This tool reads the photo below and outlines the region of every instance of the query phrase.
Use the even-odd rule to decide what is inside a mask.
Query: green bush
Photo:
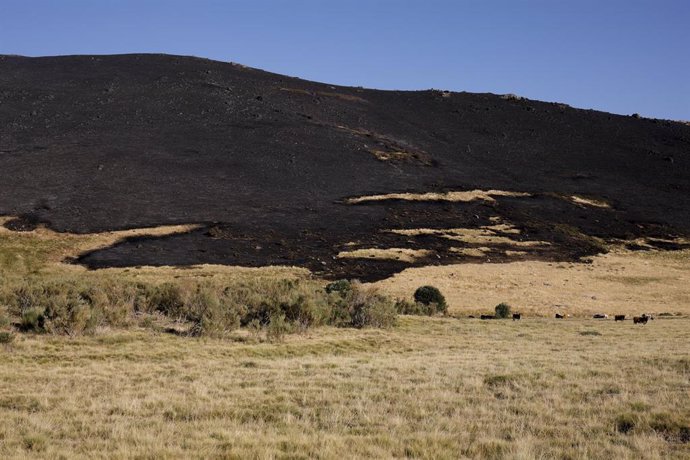
[[[511,315],[511,306],[506,303],[499,303],[495,308],[495,314],[497,318],[500,318],[505,319],[510,317]]]
[[[43,310],[36,308],[30,308],[23,311],[21,317],[20,328],[22,331],[39,332],[45,332],[45,318],[43,314]]]
[[[327,294],[335,293],[339,293],[344,296],[352,290],[352,283],[345,279],[341,279],[327,284],[325,289]]]
[[[14,341],[15,337],[11,332],[1,331],[0,332],[0,344],[4,345],[8,345],[12,343]]]
[[[415,291],[414,296],[415,301],[431,308],[432,313],[445,313],[447,310],[447,306],[445,298],[442,294],[439,289],[433,286],[427,286],[429,285],[420,287]]]

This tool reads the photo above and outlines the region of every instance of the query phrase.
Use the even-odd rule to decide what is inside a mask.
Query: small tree
[[[435,312],[444,313],[447,311],[447,306],[445,298],[437,287],[427,285],[419,288],[415,291],[414,296],[415,301],[427,306],[434,305],[435,307]]]
[[[502,319],[508,318],[511,314],[511,308],[509,304],[505,303],[501,303],[495,307],[495,314],[497,318],[504,318]]]

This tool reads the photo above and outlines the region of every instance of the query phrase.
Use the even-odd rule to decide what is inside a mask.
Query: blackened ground
[[[688,236],[690,232],[690,125],[575,109],[563,105],[485,94],[364,90],[314,83],[226,63],[188,57],[157,55],[123,55],[34,58],[0,56],[0,214],[21,216],[17,223],[43,223],[56,230],[82,233],[170,224],[205,223],[208,228],[183,235],[132,240],[84,256],[79,260],[90,267],[211,263],[262,265],[271,263],[303,265],[331,277],[382,278],[411,264],[398,261],[334,258],[339,252],[356,248],[395,247],[431,249],[430,255],[412,264],[449,263],[472,259],[452,249],[464,245],[435,235],[404,237],[384,230],[414,228],[479,228],[497,217],[523,230],[506,238],[546,240],[549,246],[521,249],[520,258],[571,260],[603,250],[596,239]],[[347,197],[398,192],[420,192],[493,189],[532,193],[531,197],[497,197],[497,203],[387,202],[345,205]],[[611,208],[578,205],[561,198],[577,194],[607,201]],[[486,253],[486,261],[514,260],[504,252],[508,246],[494,245]]]

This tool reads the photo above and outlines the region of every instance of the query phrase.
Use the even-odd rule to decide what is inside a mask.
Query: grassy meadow
[[[400,316],[386,327],[335,327],[321,317],[333,298],[320,291],[325,282],[300,269],[272,267],[256,269],[210,266],[89,270],[63,263],[64,259],[129,235],[128,231],[99,235],[62,235],[41,228],[23,234],[0,229],[0,299],[11,299],[0,310],[9,319],[0,325],[0,381],[0,458],[518,458],[627,458],[631,459],[686,458],[690,457],[690,323],[687,299],[687,252],[667,253],[612,254],[590,264],[470,265],[412,269],[376,285],[384,294],[409,298],[419,284],[436,284],[448,297],[449,317]],[[239,315],[217,334],[186,334],[190,322],[146,307],[162,297],[155,289],[142,308],[130,287],[145,288],[171,282],[183,287],[181,299],[195,307],[214,304],[207,318],[216,324],[224,305],[253,304],[306,305],[312,327],[292,327],[275,336],[267,326],[240,325]],[[18,331],[18,305],[37,301],[30,293],[64,295],[43,284],[81,288],[114,319],[78,329],[46,329],[41,333]],[[593,295],[608,313],[670,312],[642,326],[587,318],[594,307]],[[520,321],[467,319],[468,313],[490,312],[497,301],[507,301],[527,316]],[[551,318],[558,295],[565,297],[571,319],[557,320]],[[591,300],[579,301],[581,284]],[[74,308],[66,294],[64,307]],[[182,231],[175,227],[151,232]]]
[[[686,319],[658,319],[645,326],[584,319],[565,320],[531,319],[516,322],[404,317],[390,330],[321,328],[287,337],[284,342],[270,343],[243,330],[226,339],[189,338],[137,329],[71,338],[62,336],[22,335],[0,351],[0,458],[91,458],[95,457],[132,458],[340,458],[347,457],[404,458],[687,458],[690,453],[690,322]]]

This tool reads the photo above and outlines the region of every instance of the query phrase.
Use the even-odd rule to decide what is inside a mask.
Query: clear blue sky
[[[469,1],[341,0],[229,0],[223,1],[183,0],[0,0],[0,54],[45,55],[157,52],[198,56],[230,61],[311,80],[388,89],[420,89],[433,88],[477,92],[514,93],[536,99],[565,102],[577,107],[674,119],[690,119],[690,0],[485,0]]]

